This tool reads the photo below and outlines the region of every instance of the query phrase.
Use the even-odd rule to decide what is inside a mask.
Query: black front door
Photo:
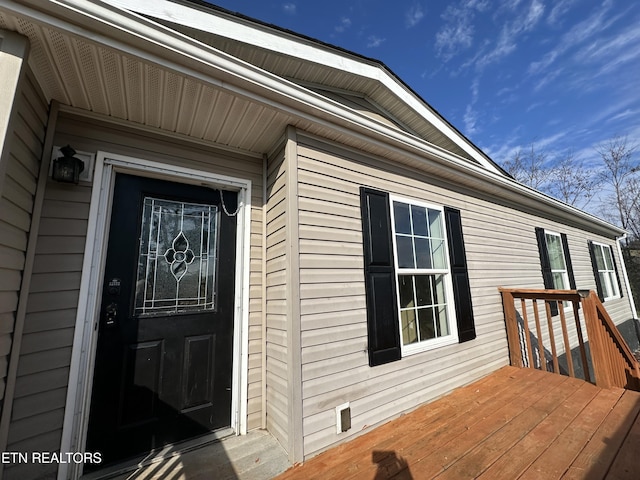
[[[107,252],[89,425],[86,450],[103,454],[104,463],[111,463],[220,428],[230,426],[232,376],[236,219],[224,212],[235,212],[237,201],[237,193],[128,175],[118,174],[116,178]]]

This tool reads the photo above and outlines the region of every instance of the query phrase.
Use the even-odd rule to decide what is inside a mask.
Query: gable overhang
[[[279,140],[288,124],[300,130],[411,168],[430,173],[451,182],[502,199],[518,208],[523,208],[611,237],[622,236],[624,231],[594,216],[565,204],[510,179],[492,164],[477,163],[355,111],[301,86],[117,6],[91,0],[4,0],[0,5],[0,28],[14,30],[28,37],[31,43],[30,64],[47,98],[61,103],[77,114],[137,125],[141,128],[165,132],[253,156],[265,155]],[[379,66],[348,57],[334,58],[337,52],[326,51],[323,58],[345,69],[357,67],[397,90],[404,87]],[[291,44],[292,39],[277,36],[272,38],[279,48],[297,48],[299,56],[317,54],[322,45]],[[444,130],[452,127],[436,116]],[[406,100],[421,103],[411,94]],[[435,115],[426,109],[424,115]]]
[[[392,97],[395,103],[406,108],[429,125],[433,136],[445,137],[449,146],[457,149],[459,154],[465,156],[491,171],[500,172],[499,168],[465,137],[442,117],[382,63],[316,40],[244,17],[210,5],[198,6],[198,0],[177,1],[157,0],[105,0],[107,3],[170,23],[208,33],[275,54],[272,62],[278,62],[283,56],[295,59],[306,68],[332,69],[343,72],[348,72],[348,76],[353,84],[361,84],[365,79],[380,86],[376,91],[384,91],[387,97]],[[283,71],[301,67],[292,65],[283,67]]]

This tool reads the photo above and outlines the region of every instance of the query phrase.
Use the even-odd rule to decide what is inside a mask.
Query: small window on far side
[[[560,290],[565,290],[570,289],[569,277],[565,259],[561,235],[553,232],[545,231],[545,237],[551,270],[553,281],[553,288]]]
[[[597,279],[602,292],[603,301],[614,299],[620,297],[617,274],[613,257],[611,246],[593,242],[592,245],[593,258],[595,262],[594,272],[595,274],[597,269]]]

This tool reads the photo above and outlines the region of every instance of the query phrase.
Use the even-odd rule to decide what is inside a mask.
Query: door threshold
[[[143,455],[88,473],[82,474],[81,480],[102,480],[126,474],[140,468],[148,466],[188,452],[202,447],[208,444],[216,442],[228,437],[235,435],[235,431],[231,427],[227,427],[193,438],[177,443],[167,445],[160,449],[154,450]]]

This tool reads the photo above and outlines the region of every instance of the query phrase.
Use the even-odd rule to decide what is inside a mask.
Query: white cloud
[[[441,16],[445,23],[436,34],[435,48],[438,56],[446,62],[462,51],[472,46],[475,30],[473,23],[475,17],[477,13],[485,11],[489,5],[488,0],[464,0],[456,5],[449,5]]]
[[[605,120],[608,123],[624,119],[635,116],[639,116],[640,114],[640,109],[632,110],[628,108],[627,109]]]
[[[561,75],[565,73],[565,70],[562,66],[553,70],[546,72],[544,76],[534,84],[534,91],[539,91],[543,88],[551,83],[557,78],[561,76]]]
[[[607,108],[601,109],[594,111],[592,115],[589,116],[589,121],[585,124],[588,126],[600,126],[602,122],[606,122],[620,116],[623,113],[631,109],[637,102],[637,98],[625,95],[618,102],[609,104]]]
[[[287,14],[291,15],[295,15],[297,10],[297,5],[294,3],[284,3],[282,6],[284,12]]]
[[[616,18],[607,20],[606,17],[610,4],[609,2],[604,2],[602,8],[585,20],[576,24],[567,32],[563,35],[555,48],[545,54],[542,59],[531,63],[528,70],[530,74],[545,74],[545,71],[561,57],[567,51],[574,48],[607,29]]]
[[[492,145],[483,147],[482,150],[494,160],[500,163],[513,158],[517,152],[523,148],[520,143],[521,141],[518,134],[514,133],[512,136],[507,138],[501,137],[498,142]]]
[[[526,108],[526,112],[529,112],[537,108],[539,108],[543,106],[545,104],[542,102],[535,102],[531,104]]]
[[[472,135],[478,131],[478,128],[476,127],[478,119],[478,113],[470,103],[466,108],[463,119],[465,126],[465,135]]]
[[[502,58],[508,55],[516,49],[516,44],[512,34],[509,28],[505,26],[503,29],[496,45],[493,49],[476,60],[476,67],[481,70],[490,64],[498,61]]]
[[[561,17],[569,11],[571,7],[575,4],[577,0],[561,0],[557,1],[551,10],[547,18],[547,23],[551,25],[556,25],[561,23]]]
[[[579,62],[592,62],[600,60],[604,60],[608,63],[621,63],[616,59],[632,59],[638,56],[640,53],[639,49],[640,45],[640,26],[634,24],[629,28],[621,32],[617,35],[605,40],[601,40],[593,42],[576,53],[575,59]]]
[[[516,24],[516,29],[523,31],[530,31],[539,21],[543,15],[545,7],[540,1],[534,0],[531,5],[528,13],[524,19],[524,22],[521,24]]]
[[[411,28],[418,24],[424,17],[424,12],[420,4],[416,4],[410,8],[405,14],[405,24],[407,28]]]
[[[533,0],[529,6],[528,10],[517,16],[511,21],[506,23],[503,27],[495,47],[490,51],[479,58],[476,63],[477,68],[482,69],[488,65],[499,61],[510,54],[517,49],[517,41],[519,36],[532,30],[538,24],[544,13],[544,5],[538,0]]]
[[[383,43],[387,40],[386,39],[377,37],[377,36],[372,35],[368,37],[367,42],[367,47],[369,48],[373,48],[378,47]]]
[[[557,58],[561,52],[557,49],[551,51],[546,53],[543,58],[539,61],[533,62],[529,65],[528,70],[529,74],[536,74],[541,72],[547,69]]]
[[[436,42],[435,46],[439,56],[446,62],[455,56],[461,50],[470,47],[473,41],[474,27],[468,23],[463,21],[454,25],[449,25],[442,28],[436,35]]]
[[[479,97],[479,78],[475,77],[473,81],[471,86],[472,100],[473,103],[477,102],[477,101]]]
[[[489,0],[466,0],[462,2],[463,6],[468,9],[474,9],[480,12],[486,11],[489,8],[490,4]]]
[[[535,141],[535,148],[539,150],[543,150],[552,145],[562,138],[567,136],[570,131],[561,131],[549,136]]]
[[[350,18],[346,17],[341,17],[339,24],[335,27],[334,28],[335,32],[339,33],[343,33],[345,31],[350,27],[352,23]]]

